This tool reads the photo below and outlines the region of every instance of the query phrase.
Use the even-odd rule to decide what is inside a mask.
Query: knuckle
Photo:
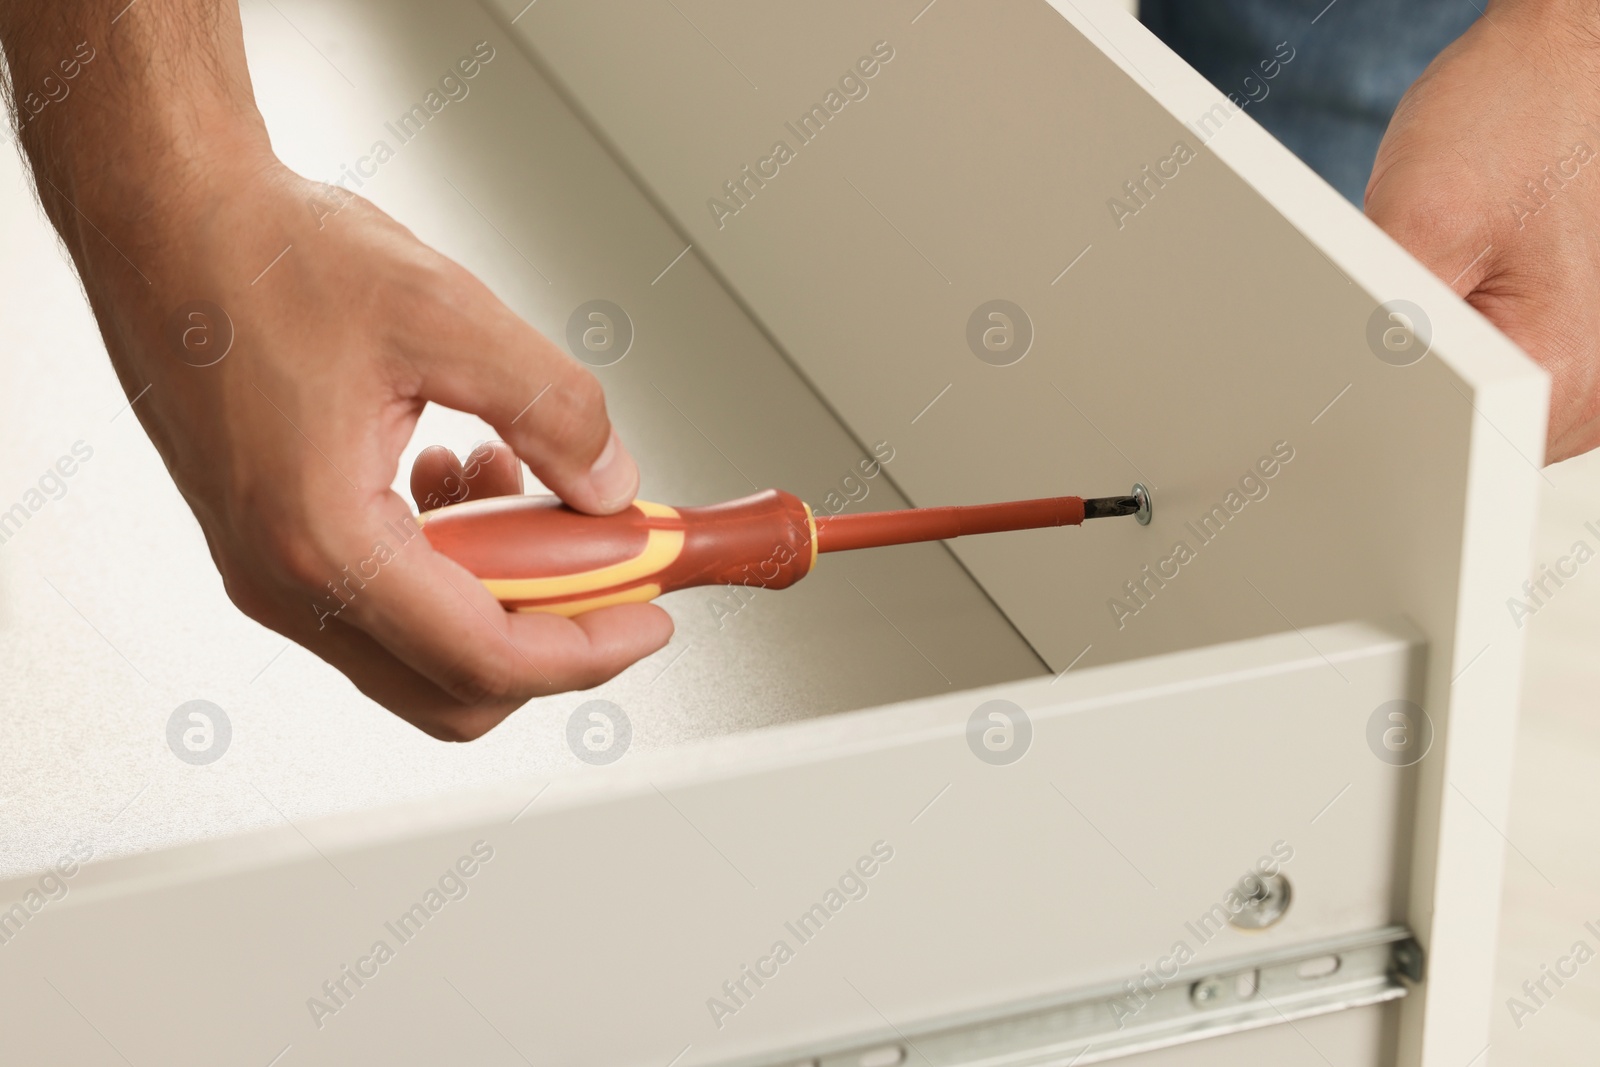
[[[1480,236],[1486,239],[1494,223],[1478,209],[1485,202],[1479,190],[1454,185],[1446,187],[1435,181],[1421,182],[1413,169],[1397,169],[1381,181],[1375,178],[1366,198],[1366,213],[1390,236],[1424,262],[1477,242],[1475,250],[1482,247]]]
[[[517,694],[517,680],[515,672],[505,657],[491,652],[485,653],[474,650],[448,668],[442,683],[444,689],[456,700],[469,707],[506,702]]]
[[[259,537],[269,570],[281,583],[303,590],[312,590],[320,588],[332,580],[337,568],[331,565],[327,555],[299,526],[286,523],[268,522],[259,529]]]
[[[425,348],[430,340],[460,336],[462,323],[472,316],[469,282],[472,278],[458,265],[424,247],[413,247],[412,242],[401,242],[384,266],[381,284],[371,287],[375,316],[390,324],[391,335],[398,349],[407,352],[414,344]]]
[[[389,291],[398,308],[414,318],[420,316],[424,325],[442,329],[452,328],[460,317],[478,317],[477,302],[487,291],[472,274],[458,263],[421,245],[407,245],[396,257],[394,275],[390,280]]]

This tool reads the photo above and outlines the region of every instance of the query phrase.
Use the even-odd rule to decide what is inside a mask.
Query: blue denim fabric
[[[1249,114],[1359,207],[1379,143],[1399,98],[1430,61],[1480,16],[1471,0],[1337,0],[1329,7],[1326,0],[1141,0],[1141,21],[1219,89],[1247,107]],[[1289,53],[1280,43],[1293,50],[1293,59],[1264,79],[1272,61]]]

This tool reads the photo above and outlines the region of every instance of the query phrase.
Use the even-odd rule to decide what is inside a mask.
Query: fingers
[[[449,449],[436,445],[427,447],[415,460],[410,479],[410,489],[419,511],[424,512],[470,499],[519,494],[524,490],[520,461],[505,442],[495,441],[478,445],[462,463]]]
[[[422,451],[414,462],[409,482],[412,497],[420,514],[467,499],[467,491],[462,464],[452,451],[440,445],[431,445]]]
[[[438,740],[468,742],[482,736],[518,709],[526,698],[514,695],[498,700],[466,704],[396,656],[372,636],[342,621],[330,620],[319,632],[314,626],[308,634],[274,626],[342,672],[365,695]],[[628,633],[639,625],[631,608],[640,607],[658,613],[651,605],[601,609],[577,620],[578,636],[567,639],[575,644],[580,638],[591,647],[570,658],[589,664],[582,689],[606,681],[639,657]]]
[[[572,620],[548,614],[508,614],[476,578],[451,560],[432,550],[397,496],[390,496],[390,520],[368,533],[375,547],[371,555],[343,571],[348,576],[314,620],[310,612],[301,618],[308,638],[295,637],[350,676],[362,690],[433,735],[457,740],[478,736],[532,697],[597,685],[665,645],[674,630],[669,616],[654,604],[621,605]],[[365,646],[359,634],[365,633],[378,648]]]
[[[629,506],[639,487],[637,465],[612,428],[599,382],[588,371],[514,314],[468,273],[451,263],[443,284],[456,290],[452,299],[435,304],[442,309],[403,338],[411,365],[422,373],[418,396],[478,415],[488,421],[545,485],[578,510],[605,515]]]
[[[521,464],[512,448],[502,440],[481,444],[469,455],[464,468],[470,498],[475,498],[520,494],[524,491]]]

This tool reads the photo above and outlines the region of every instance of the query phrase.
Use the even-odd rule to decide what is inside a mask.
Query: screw
[[[1153,512],[1152,501],[1148,489],[1141,483],[1135,483],[1130,492],[1138,503],[1138,509],[1135,514],[1137,523],[1141,525],[1147,525],[1151,522]]]
[[[1221,997],[1223,990],[1220,982],[1215,979],[1205,979],[1195,983],[1191,991],[1191,999],[1197,1006],[1206,1004]]]

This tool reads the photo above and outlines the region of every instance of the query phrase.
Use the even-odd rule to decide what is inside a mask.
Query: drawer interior
[[[0,858],[0,875],[44,866],[88,825],[100,856],[136,851],[582,766],[566,744],[566,719],[585,700],[608,699],[629,715],[636,751],[1043,674],[1047,667],[955,557],[939,543],[834,555],[789,591],[691,589],[663,599],[678,628],[671,646],[594,691],[536,700],[473,746],[440,746],[366,700],[325,663],[242,617],[228,602],[191,516],[132,417],[104,418],[123,404],[87,310],[71,296],[75,283],[61,271],[56,283],[73,329],[57,358],[90,387],[34,404],[20,365],[5,367],[15,440],[54,442],[62,425],[88,425],[96,455],[61,504],[40,513],[0,556],[5,602],[0,670],[21,682],[4,763],[18,839]],[[830,511],[905,507],[891,476],[905,448],[894,432],[870,441],[853,436],[738,302],[679,236],[486,12],[474,3],[354,4],[248,3],[243,7],[256,91],[280,156],[301,172],[355,189],[473,271],[544,334],[563,343],[572,312],[591,299],[612,300],[632,319],[635,340],[623,360],[597,368],[613,417],[642,466],[643,498],[693,506],[778,486]],[[165,751],[164,724],[176,705],[199,697],[229,715],[237,756],[197,770]],[[402,145],[392,125],[480,41],[492,42],[493,58],[422,131]],[[433,442],[465,452],[491,431],[478,419],[432,406],[425,414],[396,482],[403,493],[413,454]],[[65,733],[97,772],[62,774],[53,738]],[[1049,531],[1063,555],[1080,549],[1078,530]],[[371,161],[380,140],[395,150],[381,167]],[[873,478],[860,465],[887,457]]]

